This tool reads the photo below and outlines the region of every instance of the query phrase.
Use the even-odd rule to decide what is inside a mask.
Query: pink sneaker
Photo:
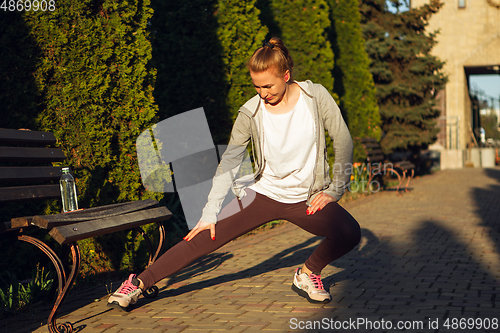
[[[109,297],[108,302],[108,306],[114,307],[118,306],[124,310],[131,304],[135,304],[142,293],[142,291],[139,287],[140,283],[135,274],[131,274],[127,280],[123,282],[118,290]]]
[[[301,269],[297,268],[295,272],[294,279],[292,286],[292,290],[296,292],[301,296],[305,297],[311,303],[327,303],[331,301],[331,295],[325,290],[321,280],[321,276],[313,273],[309,275],[305,273],[301,273]]]

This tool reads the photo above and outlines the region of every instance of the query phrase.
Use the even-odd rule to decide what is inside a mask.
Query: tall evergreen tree
[[[330,27],[329,8],[326,0],[297,0],[293,1],[275,0],[261,0],[256,4],[263,12],[261,18],[264,24],[270,28],[269,36],[276,36],[281,38],[287,47],[294,61],[294,78],[299,81],[308,79],[321,84],[333,94],[333,78],[331,73],[334,63],[334,55],[329,41],[327,37],[326,29]]]
[[[344,115],[355,144],[354,153],[354,160],[362,161],[365,157],[361,145],[360,139],[366,137],[380,138],[380,118],[376,96],[376,91],[372,76],[369,70],[370,60],[365,50],[365,42],[362,37],[360,22],[360,15],[358,7],[358,0],[329,0],[332,24],[330,38],[335,55],[334,82],[334,89],[340,96],[340,107]]]
[[[392,12],[388,10],[386,0],[360,0],[360,10],[362,17],[363,36],[366,41],[366,49],[372,61],[370,69],[373,75],[376,86],[384,135],[381,144],[385,154],[400,149],[410,149],[416,151],[435,141],[438,130],[436,126],[436,119],[439,115],[439,111],[435,108],[437,92],[445,86],[446,78],[442,72],[443,62],[431,55],[431,51],[436,42],[436,33],[426,33],[425,29],[432,14],[436,13],[442,5],[438,0],[433,0],[428,4],[421,7],[404,12]],[[391,0],[395,8],[399,8],[402,0]]]
[[[151,0],[154,11],[150,27],[153,49],[153,56],[151,64],[158,72],[154,93],[155,99],[159,107],[159,115],[161,120],[192,109],[203,107],[214,139],[215,144],[226,144],[231,126],[231,117],[227,104],[229,89],[225,75],[225,69],[222,57],[223,49],[217,35],[219,27],[218,18],[218,0],[192,0],[188,1],[168,0]]]
[[[188,1],[160,0],[153,0],[152,5],[155,11],[150,27],[153,39],[153,66],[159,70],[154,94],[160,109],[160,117],[164,118],[199,107],[204,107],[215,144],[227,144],[232,123],[240,106],[255,93],[246,68],[245,63],[256,48],[260,46],[267,32],[258,19],[259,11],[255,6],[255,0],[236,1],[232,0],[192,0]]]
[[[36,68],[35,79],[42,98],[38,107],[38,129],[54,132],[67,158],[65,164],[73,167],[79,192],[80,207],[89,207],[121,201],[131,201],[157,195],[144,191],[141,182],[135,146],[135,142],[140,133],[154,122],[157,109],[153,97],[154,72],[146,67],[151,55],[151,47],[145,27],[152,14],[148,0],[125,1],[111,0],[96,1],[88,0],[77,1],[61,0],[55,2],[54,11],[25,11],[26,23],[42,54]],[[125,253],[115,248],[110,253],[117,254],[115,264],[119,265]],[[128,257],[127,262],[133,266],[132,257]],[[123,235],[119,247],[123,250]],[[129,243],[131,250],[136,245]]]
[[[0,119],[0,127],[7,128],[21,128],[36,129],[35,121],[37,114],[37,104],[40,94],[33,77],[40,54],[40,51],[37,45],[24,21],[23,15],[19,12],[2,12],[0,15],[0,59],[3,59],[0,63],[0,94],[0,112],[2,116]]]
[[[236,118],[238,109],[242,105],[250,98],[256,94],[249,75],[246,63],[257,48],[261,47],[268,30],[259,20],[260,11],[255,5],[256,0],[219,0],[219,9],[217,13],[218,28],[217,35],[223,49],[222,58],[224,65],[225,80],[229,89],[227,97],[227,105],[231,111],[232,119]]]
[[[40,105],[38,121],[41,129],[54,132],[67,157],[67,163],[75,169],[82,207],[86,207],[118,201],[137,200],[142,196],[140,178],[135,150],[135,139],[154,119],[157,108],[152,97],[154,72],[145,67],[151,56],[151,45],[147,38],[146,25],[152,14],[148,1],[130,1],[126,2],[110,0],[100,2],[59,0],[53,12],[26,11],[26,21],[43,54],[36,75],[37,84],[44,98]]]

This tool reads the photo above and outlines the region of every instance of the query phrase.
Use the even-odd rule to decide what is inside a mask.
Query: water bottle
[[[76,189],[75,180],[73,176],[72,176],[68,167],[64,167],[62,170],[62,175],[60,179],[60,186],[63,208],[63,212],[73,211],[74,210],[78,210],[78,206]]]

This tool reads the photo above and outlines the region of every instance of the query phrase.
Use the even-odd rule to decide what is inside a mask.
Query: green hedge
[[[365,42],[362,37],[360,22],[360,14],[358,8],[358,0],[329,0],[331,11],[330,17],[332,21],[330,39],[335,51],[334,86],[336,91],[340,96],[340,107],[344,115],[355,144],[354,153],[354,162],[363,162],[366,157],[360,139],[368,136],[379,140],[381,132],[380,127],[380,117],[377,102],[375,85],[369,69],[370,60],[364,48]]]

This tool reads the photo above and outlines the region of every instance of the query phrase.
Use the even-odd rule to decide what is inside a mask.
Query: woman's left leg
[[[285,219],[295,224],[305,230],[315,235],[325,237],[307,260],[306,259],[305,266],[310,272],[303,272],[298,268],[295,274],[292,289],[313,303],[325,303],[331,300],[330,294],[324,290],[320,276],[321,270],[331,262],[341,257],[350,251],[359,243],[361,236],[360,227],[356,220],[342,207],[337,203],[329,203],[322,209],[311,215],[306,215],[307,205],[303,202],[289,205],[286,210]]]
[[[306,267],[313,272],[319,272],[331,262],[341,257],[353,249],[359,243],[361,236],[360,227],[357,221],[342,207],[337,203],[333,202],[328,204],[322,209],[311,215],[306,215],[307,205],[303,202],[290,205],[287,209],[285,219],[295,224],[305,230],[315,235],[325,237],[305,263]]]

